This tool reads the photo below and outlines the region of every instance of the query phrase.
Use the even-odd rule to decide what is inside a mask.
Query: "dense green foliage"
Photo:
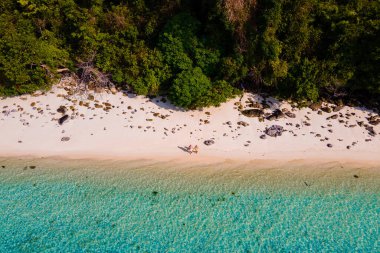
[[[194,108],[218,104],[237,93],[236,88],[255,89],[265,89],[275,94],[295,99],[318,100],[323,93],[343,90],[351,95],[369,94],[378,98],[380,93],[380,2],[371,0],[340,1],[336,0],[161,0],[90,0],[1,0],[0,5],[0,95],[15,95],[48,88],[56,76],[56,69],[66,67],[75,71],[79,62],[91,62],[101,71],[110,75],[114,83],[124,88],[128,88],[139,94],[150,95],[167,94],[174,104],[187,108]]]

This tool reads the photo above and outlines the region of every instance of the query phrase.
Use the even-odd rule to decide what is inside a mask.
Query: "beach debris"
[[[62,137],[61,140],[62,142],[66,142],[70,140],[70,137]]]
[[[242,114],[247,117],[260,117],[264,115],[264,112],[262,110],[258,109],[250,109],[242,111]]]
[[[59,119],[58,122],[61,126],[67,119],[68,121],[69,116],[67,115],[65,115]]]
[[[328,145],[327,143],[327,147],[332,148],[333,146],[333,145],[329,143]]]
[[[358,177],[359,179],[359,176],[355,174],[355,175],[352,176],[357,179]]]
[[[266,135],[264,134],[260,136],[260,139],[266,139]]]
[[[29,166],[30,169],[35,169],[37,167],[35,166]]]
[[[213,140],[207,140],[203,142],[205,143],[204,144],[208,146],[215,144],[215,141]]]
[[[271,127],[267,128],[266,127],[265,134],[266,134],[272,137],[274,137],[281,136],[284,131],[285,131],[283,127],[278,125],[272,125]]]

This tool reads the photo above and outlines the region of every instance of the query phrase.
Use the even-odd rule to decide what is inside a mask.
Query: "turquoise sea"
[[[182,165],[171,163],[140,161],[121,162],[103,161],[68,161],[36,159],[0,159],[0,252],[380,252],[380,168],[345,167],[334,163],[307,168],[290,164],[284,168],[277,168],[275,164],[269,168],[258,168],[254,163],[235,165],[231,163]]]

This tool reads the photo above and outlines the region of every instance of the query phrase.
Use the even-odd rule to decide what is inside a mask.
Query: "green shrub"
[[[232,86],[227,82],[223,80],[219,80],[219,81],[214,82],[212,86],[212,90],[210,94],[210,105],[218,106],[222,103],[226,102],[228,99],[233,97],[241,93],[241,91],[237,89]]]
[[[304,99],[313,101],[317,101],[319,96],[319,91],[318,86],[319,80],[319,73],[318,68],[315,61],[309,61],[308,59],[304,59],[300,65],[294,67],[289,75],[288,74],[287,80],[284,81],[285,85],[286,92],[291,95],[292,94],[297,99],[302,100]]]
[[[174,79],[173,84],[169,91],[169,98],[173,104],[187,109],[193,109],[210,105],[209,98],[212,86],[211,82],[207,76],[203,74],[202,70],[197,67],[193,69],[186,70],[181,73]]]
[[[55,40],[50,38],[48,34],[43,34],[39,38],[35,35],[33,26],[31,22],[19,16],[11,17],[12,16],[0,15],[0,79],[1,93],[4,95],[14,95],[28,93],[32,92],[38,89],[44,89],[48,87],[53,76],[54,70],[58,65],[66,63],[67,56],[67,52],[58,48],[55,44]]]

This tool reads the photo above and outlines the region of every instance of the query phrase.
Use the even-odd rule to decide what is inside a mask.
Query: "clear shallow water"
[[[332,167],[321,172],[298,173],[300,169],[251,171],[238,167],[226,169],[186,168],[179,171],[165,164],[133,164],[123,165],[129,169],[121,169],[119,164],[64,164],[57,162],[40,164],[36,161],[0,161],[0,165],[5,164],[5,168],[0,168],[0,252],[274,252],[380,252],[380,179],[379,175],[357,169],[331,173]],[[36,164],[37,168],[24,167]]]

